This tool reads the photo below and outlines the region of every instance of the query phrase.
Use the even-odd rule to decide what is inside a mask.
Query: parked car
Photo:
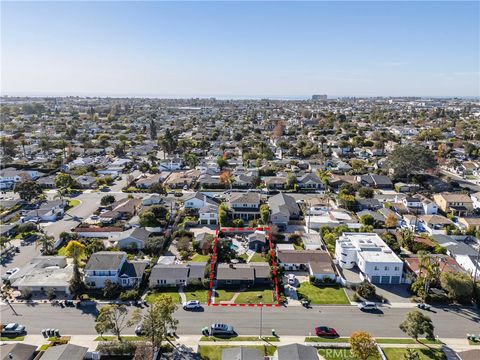
[[[318,336],[334,337],[338,336],[338,334],[334,328],[332,328],[325,326],[315,327],[315,334]]]
[[[213,336],[231,336],[235,335],[235,332],[233,327],[229,325],[220,323],[216,323],[218,324],[212,324],[210,330],[210,334]]]
[[[378,310],[378,308],[375,302],[362,302],[357,305],[360,310],[365,311],[373,311]]]
[[[2,277],[3,280],[7,280],[12,276],[17,273],[20,269],[18,268],[14,268],[7,270],[5,273]]]
[[[429,311],[431,308],[431,306],[425,303],[418,303],[417,306],[418,308]]]
[[[145,332],[142,325],[137,325],[135,328],[135,333],[137,336],[141,336],[145,334]]]
[[[201,305],[199,300],[191,300],[184,303],[183,304],[183,309],[186,310],[195,310],[201,308]]]
[[[288,274],[287,276],[288,280],[288,284],[294,286],[296,283],[296,279],[294,274]]]
[[[25,333],[25,326],[21,325],[17,323],[10,323],[6,325],[2,325],[1,336],[19,336]]]

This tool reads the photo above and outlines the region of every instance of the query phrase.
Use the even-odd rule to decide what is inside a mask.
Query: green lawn
[[[316,342],[335,343],[349,343],[349,338],[345,337],[330,338],[326,337],[306,337],[305,340],[305,342]]]
[[[352,355],[350,349],[344,348],[324,348],[318,350],[318,353],[322,356],[327,360],[357,360],[357,358]],[[372,360],[379,360],[380,356],[378,355],[376,356],[370,357],[367,359]],[[402,359],[398,358],[398,360]]]
[[[438,340],[418,339],[420,340],[416,341],[412,338],[377,338],[376,341],[379,344],[420,344],[418,343],[425,344],[442,344],[442,342]]]
[[[442,350],[433,348],[417,348],[413,350],[419,354],[421,360],[445,360],[446,358]],[[383,348],[384,353],[387,359],[392,360],[403,359],[405,354],[407,350],[406,348]]]
[[[350,304],[347,296],[343,288],[339,286],[331,286],[319,287],[307,282],[303,282],[297,289],[297,293],[300,298],[305,298],[310,300],[311,304]]]
[[[236,347],[234,346],[205,346],[201,345],[198,349],[198,352],[200,355],[201,360],[221,360],[222,354],[223,349],[227,348]],[[248,348],[254,348],[259,350],[262,355],[273,356],[276,350],[276,346],[264,346],[261,345],[257,346],[248,346]]]
[[[77,206],[81,203],[80,200],[74,199],[70,199],[72,200],[69,200],[65,208],[65,211],[67,211]]]
[[[200,340],[201,341],[261,341],[274,342],[278,342],[280,341],[279,337],[262,337],[262,339],[261,339],[257,336],[246,336],[226,337],[206,336],[202,336]]]
[[[232,291],[220,289],[216,289],[215,292],[215,303],[218,303],[222,301],[227,301],[231,300],[235,292],[236,291]]]
[[[259,253],[255,253],[251,259],[250,258],[250,262],[267,262],[266,258]]]
[[[241,292],[235,300],[235,303],[240,304],[251,304],[249,303],[257,304],[259,303],[270,304],[274,303],[273,294],[273,290],[269,289],[260,289],[256,290],[254,289],[252,290],[248,290]]]
[[[471,345],[480,345],[480,341],[476,341],[468,339],[470,340],[468,340],[470,346]]]
[[[196,253],[194,254],[190,261],[193,262],[207,262],[210,257],[210,255],[204,255]]]
[[[177,288],[167,287],[168,288],[160,289],[156,289],[151,293],[147,295],[145,299],[146,299],[147,303],[153,303],[157,297],[161,295],[161,294],[165,294],[171,297],[175,303],[180,303],[181,301],[180,295],[178,294],[178,290]]]
[[[207,303],[208,294],[208,290],[204,288],[186,287],[184,290],[186,296],[188,301],[191,300],[198,300],[202,303]]]
[[[24,341],[25,336],[19,336],[13,337],[1,336],[0,341]]]

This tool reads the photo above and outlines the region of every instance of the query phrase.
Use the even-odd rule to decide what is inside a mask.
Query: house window
[[[386,266],[385,265],[384,270],[388,271],[386,270],[389,270],[389,268],[390,267]]]
[[[394,271],[398,271],[399,269],[399,267],[397,265],[394,269],[396,270]]]
[[[378,266],[374,266],[374,270],[379,270],[379,267]]]

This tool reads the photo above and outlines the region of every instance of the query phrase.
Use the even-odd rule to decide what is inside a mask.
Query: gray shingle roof
[[[126,252],[121,252],[101,251],[91,255],[86,265],[85,270],[109,270],[118,269],[121,263],[126,256]]]
[[[278,360],[317,360],[319,359],[316,348],[312,346],[307,346],[299,344],[289,344],[291,345],[279,346],[278,349]]]
[[[258,349],[254,349],[241,346],[239,347],[227,348],[222,351],[222,360],[263,360],[263,357]]]

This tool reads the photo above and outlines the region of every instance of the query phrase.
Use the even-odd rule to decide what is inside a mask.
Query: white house
[[[24,179],[35,180],[39,178],[39,173],[35,170],[18,170],[14,168],[7,168],[0,170],[0,189],[10,189],[18,182]]]
[[[199,221],[198,219],[199,224],[214,225],[218,224],[218,205],[212,205],[208,204],[199,209]]]
[[[335,253],[341,268],[350,269],[356,266],[360,269],[364,278],[373,283],[382,284],[400,284],[402,281],[403,263],[398,257],[376,233],[343,233],[336,242]]]
[[[170,171],[181,170],[183,166],[183,162],[181,159],[177,158],[171,158],[173,159],[168,159],[160,161],[159,169],[162,171]]]
[[[184,207],[187,209],[200,209],[207,205],[211,205],[216,206],[218,207],[219,203],[217,200],[203,193],[199,192],[195,192],[189,196],[184,200]]]
[[[473,206],[475,209],[479,209],[480,207],[480,192],[477,192],[470,195],[470,196],[473,202]]]
[[[89,286],[96,288],[103,288],[105,281],[108,280],[119,284],[123,287],[131,287],[139,284],[143,276],[144,271],[148,263],[139,261],[131,262],[127,261],[126,254],[125,252],[101,251],[91,255],[85,267],[85,283]]]

